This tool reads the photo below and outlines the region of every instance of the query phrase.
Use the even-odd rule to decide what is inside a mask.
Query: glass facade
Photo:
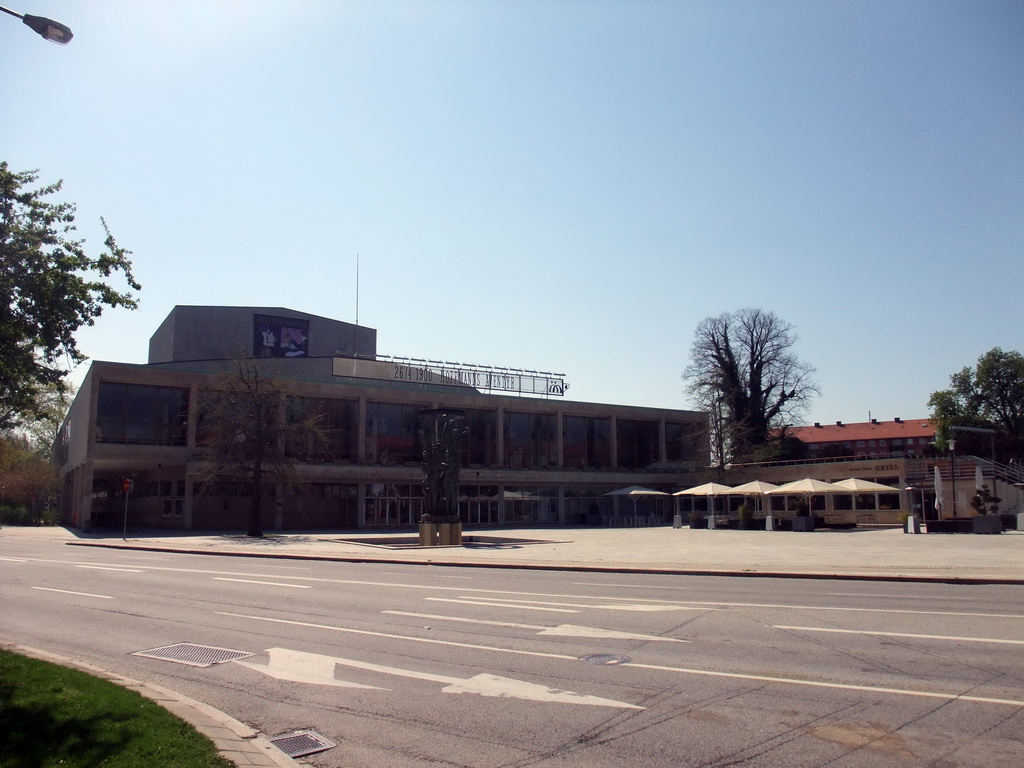
[[[665,449],[665,461],[670,462],[692,462],[700,454],[701,446],[706,444],[707,436],[706,432],[701,425],[690,423],[666,422],[665,427],[666,444]]]
[[[557,431],[555,414],[529,413],[506,411],[504,415],[504,465],[517,469],[538,469],[556,467],[558,460]]]
[[[494,407],[465,408],[465,434],[459,447],[466,485],[460,485],[459,510],[466,525],[597,523],[617,515],[645,514],[646,499],[635,505],[605,496],[620,480],[604,480],[599,473],[645,469],[665,463],[699,461],[705,452],[703,424],[684,421],[614,418],[615,408],[596,412],[593,407],[558,406],[525,400],[515,409],[503,410],[501,401],[473,401]],[[282,527],[415,527],[424,511],[418,415],[429,403],[289,395],[280,406],[292,422],[316,413],[327,436],[327,451],[312,445],[285,443],[286,456],[308,465],[299,468],[300,486],[292,488],[270,482],[264,487],[266,515],[276,506]],[[200,406],[217,396],[213,390],[199,390],[197,402],[190,403],[190,388],[98,381],[95,442],[188,447],[190,409],[195,415],[195,445],[202,446],[211,425]],[[130,500],[131,514],[144,514],[156,526],[210,528],[233,524],[247,513],[250,490],[244,483],[221,482],[205,493],[198,475],[186,496],[186,480],[167,478],[167,472],[187,471],[165,458],[162,473],[143,470]],[[109,515],[110,499],[117,496],[121,475],[97,478],[94,519]],[[65,425],[58,448],[67,453],[71,421]],[[543,477],[521,473],[544,469]],[[334,462],[353,466],[314,466]]]
[[[473,409],[464,409],[466,434],[462,442],[461,459],[464,466],[491,466],[497,464],[497,412],[493,410]]]
[[[324,458],[331,461],[356,461],[358,441],[358,402],[353,400],[321,398],[288,397],[289,418],[297,420],[310,413],[317,413],[320,417],[319,423],[327,438],[327,454]],[[305,460],[311,459],[306,446],[290,444],[286,447],[286,452],[289,457]]]
[[[462,520],[469,525],[495,525],[503,522],[500,515],[499,492],[498,486],[460,485],[459,509]]]
[[[618,419],[617,423],[618,427],[617,441],[618,455],[618,467],[626,469],[639,469],[644,468],[660,460],[659,442],[659,423],[655,421]]]
[[[377,402],[367,402],[366,407],[366,441],[365,449],[366,461],[379,464],[387,464],[418,463],[421,459],[418,449],[418,425],[417,414],[422,409],[418,405]]]
[[[423,512],[422,484],[414,484],[372,483],[366,485],[365,518],[367,527],[381,527],[412,526],[417,524]]]
[[[564,466],[568,469],[605,469],[611,467],[611,418],[564,416],[563,421],[563,446]]]
[[[505,486],[503,493],[504,516],[505,522],[515,524],[558,523],[558,492],[556,487],[510,486]]]
[[[100,382],[98,391],[95,440],[100,443],[185,446],[187,439],[188,406],[189,394],[188,389],[145,385]]]

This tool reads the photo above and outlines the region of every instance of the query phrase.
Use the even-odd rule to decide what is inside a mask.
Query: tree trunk
[[[253,476],[250,516],[247,536],[261,538],[263,535],[261,520],[262,480],[262,468],[260,464],[257,464],[254,469]]]

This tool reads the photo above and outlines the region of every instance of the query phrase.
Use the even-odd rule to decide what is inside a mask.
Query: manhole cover
[[[590,664],[599,665],[611,665],[624,664],[630,662],[630,657],[620,655],[608,654],[594,654],[582,657],[582,661]]]
[[[250,657],[255,654],[249,652],[213,647],[189,643],[180,643],[132,653],[132,655],[174,662],[193,666],[206,667],[240,658]]]
[[[337,746],[337,744],[313,730],[303,729],[269,738],[269,741],[291,757],[300,757],[323,751]]]

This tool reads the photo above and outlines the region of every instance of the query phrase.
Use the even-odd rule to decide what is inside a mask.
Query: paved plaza
[[[415,530],[301,533],[268,533],[264,539],[252,539],[237,532],[211,533],[128,532],[126,539],[118,532],[84,534],[61,528],[5,528],[0,534],[42,536],[75,545],[180,551],[194,553],[355,561],[399,562],[441,565],[775,576],[1004,582],[1024,584],[1024,532],[1012,531],[1000,535],[938,534],[909,535],[896,528],[867,528],[803,532],[678,529],[669,527],[609,528],[567,527],[515,529],[466,529],[464,547],[417,547]]]

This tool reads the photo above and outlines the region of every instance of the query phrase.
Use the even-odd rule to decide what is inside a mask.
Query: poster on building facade
[[[261,314],[253,314],[253,356],[262,358],[279,357],[308,357],[309,327],[309,320]]]

